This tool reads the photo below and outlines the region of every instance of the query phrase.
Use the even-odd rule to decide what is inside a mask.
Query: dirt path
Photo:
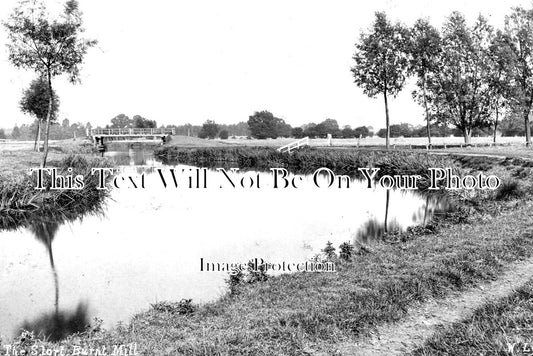
[[[510,294],[533,277],[533,258],[512,264],[503,275],[494,281],[462,293],[456,293],[442,300],[431,301],[408,310],[408,315],[401,322],[380,327],[369,337],[358,342],[340,344],[336,345],[333,354],[338,355],[401,355],[411,351],[422,344],[426,339],[432,335],[438,325],[446,325],[463,319],[469,316],[478,308],[488,301],[499,299]],[[327,355],[324,353],[317,353],[316,355]]]

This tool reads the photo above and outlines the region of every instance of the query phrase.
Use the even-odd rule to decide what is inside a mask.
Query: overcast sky
[[[269,110],[293,126],[322,121],[327,118],[336,119],[340,125],[384,127],[384,107],[382,98],[370,99],[355,85],[350,71],[355,44],[361,31],[367,29],[373,20],[375,11],[385,10],[392,19],[411,25],[418,17],[428,17],[432,23],[439,27],[452,10],[460,10],[472,22],[481,11],[496,26],[501,26],[511,6],[530,6],[530,1],[519,0],[503,1],[421,0],[409,1],[375,0],[371,1],[279,0],[262,1],[248,0],[152,0],[80,0],[80,7],[83,12],[87,36],[99,40],[99,45],[88,53],[82,71],[82,84],[73,86],[63,77],[55,78],[54,84],[61,101],[60,119],[67,118],[71,121],[104,125],[117,114],[123,113],[130,116],[139,114],[160,124],[200,124],[209,119],[228,124],[246,120],[254,111]],[[34,77],[34,73],[18,70],[7,62],[6,35],[3,26],[0,30],[0,127],[10,128],[17,124],[30,123],[33,119],[20,113],[18,104],[22,91]],[[411,100],[412,83],[391,104],[391,123],[407,122],[415,125],[424,124],[421,108]],[[18,0],[1,0],[0,5],[0,18],[5,21]],[[46,2],[52,9],[62,2],[51,0]]]

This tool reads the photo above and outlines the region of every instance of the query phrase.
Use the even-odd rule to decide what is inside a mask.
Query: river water
[[[368,189],[360,182],[352,181],[350,189],[324,189],[313,186],[312,176],[305,176],[301,187],[297,189],[250,188],[233,187],[219,172],[208,170],[206,174],[213,183],[207,189],[189,188],[186,183],[178,188],[162,186],[157,168],[179,172],[196,172],[192,166],[164,166],[153,158],[150,150],[130,149],[105,154],[121,166],[122,175],[137,177],[144,172],[146,189],[123,186],[113,190],[102,214],[84,216],[66,223],[38,220],[16,231],[0,231],[0,334],[5,341],[19,334],[22,327],[46,331],[51,339],[58,339],[73,331],[81,329],[94,318],[102,319],[106,328],[121,322],[126,323],[136,313],[159,301],[178,301],[184,298],[192,298],[194,302],[211,301],[225,294],[227,273],[200,271],[200,261],[226,263],[245,262],[255,257],[271,262],[304,262],[319,253],[330,240],[336,248],[343,242],[358,240],[369,241],[384,228],[386,215],[389,230],[420,224],[444,207],[444,203],[411,192]],[[238,172],[232,175],[236,183],[244,176],[246,182],[259,176],[262,182],[272,182],[270,172]]]

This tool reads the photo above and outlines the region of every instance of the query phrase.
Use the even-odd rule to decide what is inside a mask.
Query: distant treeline
[[[90,124],[76,123],[70,124],[69,119],[64,119],[61,124],[54,122],[53,121],[50,127],[50,140],[59,140],[77,138],[86,136],[87,124],[90,128]],[[4,129],[0,129],[0,139],[5,139],[24,140],[28,141],[35,140],[38,129],[38,121],[36,121],[31,124],[24,124],[20,126],[15,126],[8,135]]]
[[[372,126],[361,126],[353,128],[347,124],[341,128],[335,119],[327,119],[317,124],[313,123],[306,124],[299,127],[293,127],[271,113],[267,111],[256,112],[247,122],[240,122],[236,124],[219,124],[209,119],[202,125],[185,124],[181,125],[164,125],[158,126],[156,121],[147,119],[137,114],[131,119],[125,114],[116,115],[105,128],[173,128],[178,135],[206,138],[219,138],[223,139],[240,137],[264,139],[269,138],[287,137],[300,138],[304,137],[317,138],[326,138],[329,133],[334,138],[361,138],[377,136],[382,138],[386,137],[386,129],[379,129],[376,133]],[[64,119],[61,124],[53,123],[50,130],[50,139],[57,140],[86,136],[87,129],[92,128],[90,123],[85,124],[79,123],[70,124],[69,119]],[[426,126],[420,125],[416,126],[406,123],[390,125],[390,137],[424,137],[428,134]],[[0,128],[0,139],[10,138],[20,140],[33,140],[37,133],[37,123],[35,122],[29,125],[15,126],[9,135]],[[524,127],[521,123],[520,117],[513,117],[509,115],[500,123],[498,130],[501,136],[525,136]],[[434,122],[431,126],[431,134],[435,137],[460,136],[464,135],[460,129]],[[487,137],[493,135],[493,128],[488,126],[473,129],[472,135],[478,137]]]

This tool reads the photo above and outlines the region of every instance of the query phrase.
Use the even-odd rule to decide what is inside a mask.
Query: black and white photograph
[[[1,0],[0,5],[0,356],[147,356],[155,355],[346,356],[444,356],[533,355],[533,150],[531,134],[533,115],[533,1],[527,0],[493,1],[378,0],[369,2],[346,0],[197,0]]]

